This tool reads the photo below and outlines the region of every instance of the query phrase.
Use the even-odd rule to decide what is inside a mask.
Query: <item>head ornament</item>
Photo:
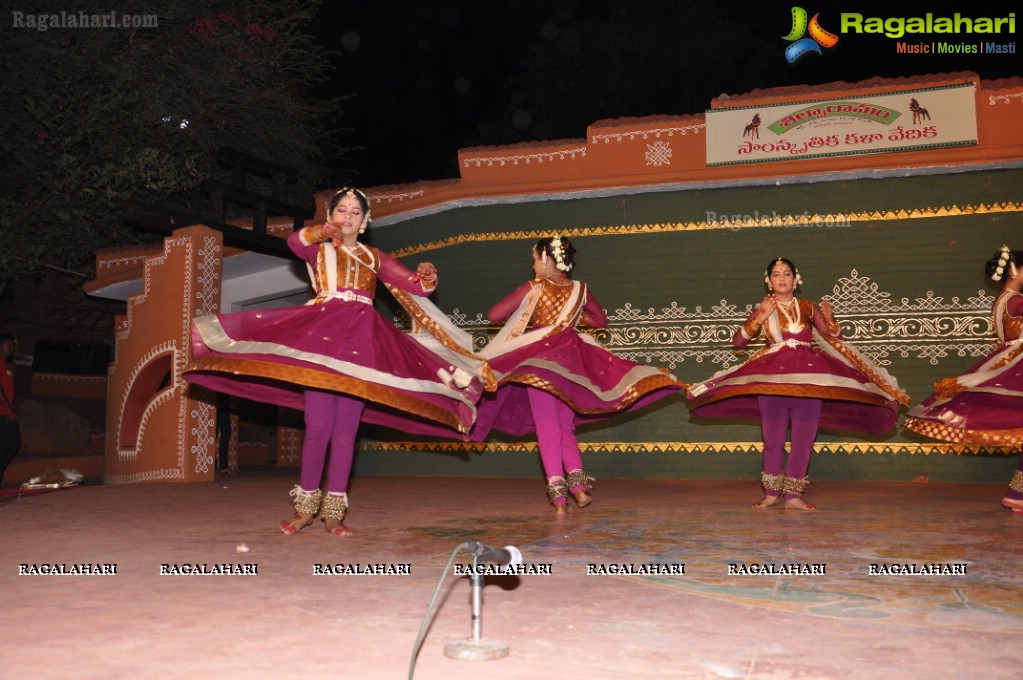
[[[566,273],[570,271],[572,267],[572,264],[566,264],[563,244],[560,235],[557,235],[552,239],[550,248],[555,260],[557,269]]]
[[[780,263],[785,264],[789,266],[784,257],[778,257],[771,266],[765,273],[764,281],[770,290],[773,290],[770,280],[770,274],[776,264]],[[801,276],[795,268],[793,264],[792,266],[793,272],[795,277],[794,280],[794,289],[800,287],[803,282]]]
[[[991,276],[992,281],[998,282],[1002,280],[1005,270],[1005,268],[1009,261],[1011,252],[1010,248],[1006,245],[1003,244],[1000,249],[1000,253],[997,265],[994,272]]]
[[[331,200],[327,205],[333,205],[335,200],[341,195],[359,197],[364,205],[366,206],[363,227],[363,231],[371,220],[370,200],[366,194],[360,189],[346,186],[341,188],[333,194]]]

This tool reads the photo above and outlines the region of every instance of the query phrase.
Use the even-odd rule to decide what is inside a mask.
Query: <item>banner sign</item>
[[[918,89],[880,95],[866,95],[738,108],[715,109],[706,111],[707,166],[900,151],[977,144],[977,131],[975,101],[976,83],[965,84],[929,89]]]

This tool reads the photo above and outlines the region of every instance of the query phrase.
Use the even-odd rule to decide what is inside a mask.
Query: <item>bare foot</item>
[[[574,492],[573,495],[579,508],[583,508],[587,506],[592,503],[592,497],[585,489],[581,489],[581,490]]]
[[[555,513],[556,516],[564,516],[568,514],[568,504],[564,502],[560,503],[554,503]]]
[[[1002,506],[1013,511],[1017,513],[1023,513],[1023,500],[1008,498],[1010,497],[1004,497],[1001,502]]]
[[[760,501],[750,506],[754,509],[764,509],[776,505],[780,501],[780,496],[765,495]]]
[[[279,525],[283,533],[287,535],[291,535],[296,533],[313,522],[314,515],[309,514],[296,513],[290,520],[282,520]]]
[[[324,520],[325,522],[326,530],[332,535],[336,537],[346,537],[352,535],[353,531],[348,527],[342,524],[342,522],[336,519],[329,518]]]
[[[816,511],[816,506],[807,503],[797,496],[796,498],[786,499],[784,505],[785,509],[789,509],[809,511]]]

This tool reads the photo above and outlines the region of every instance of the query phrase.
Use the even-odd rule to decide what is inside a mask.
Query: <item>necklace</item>
[[[785,330],[792,334],[799,333],[802,327],[800,323],[801,317],[800,307],[797,300],[794,298],[787,303],[777,302],[777,308],[787,323]],[[794,308],[794,316],[792,311]]]
[[[366,249],[361,242],[357,242],[355,246],[340,245],[340,247],[350,258],[355,260],[360,263],[364,263],[361,257],[361,252],[366,250]]]
[[[557,280],[546,276],[542,277],[541,276],[542,280],[547,282],[554,286],[563,287],[571,284],[564,275],[560,275]]]

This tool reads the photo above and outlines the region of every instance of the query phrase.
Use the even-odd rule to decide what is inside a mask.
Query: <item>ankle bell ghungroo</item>
[[[801,497],[809,483],[808,477],[798,478],[785,477],[783,487],[783,491],[786,496]]]
[[[339,521],[343,521],[347,513],[348,507],[347,494],[343,492],[338,493],[329,491],[323,499],[322,508],[320,514],[321,518],[326,519],[335,519]]]
[[[568,485],[563,477],[558,476],[547,479],[547,495],[551,503],[557,503],[558,501],[565,502],[569,493]]]
[[[771,475],[762,472],[761,479],[763,489],[767,492],[772,491],[781,492],[783,489],[785,478],[784,474]]]
[[[574,493],[580,490],[584,490],[588,491],[592,490],[594,479],[588,476],[581,470],[575,470],[568,473],[566,483],[570,490]]]
[[[1008,485],[1010,489],[1019,493],[1023,493],[1023,471],[1017,469],[1012,476]]]
[[[319,488],[314,491],[306,491],[297,485],[291,490],[290,494],[294,499],[294,507],[296,512],[303,515],[316,515],[320,509],[322,496],[322,492]]]

